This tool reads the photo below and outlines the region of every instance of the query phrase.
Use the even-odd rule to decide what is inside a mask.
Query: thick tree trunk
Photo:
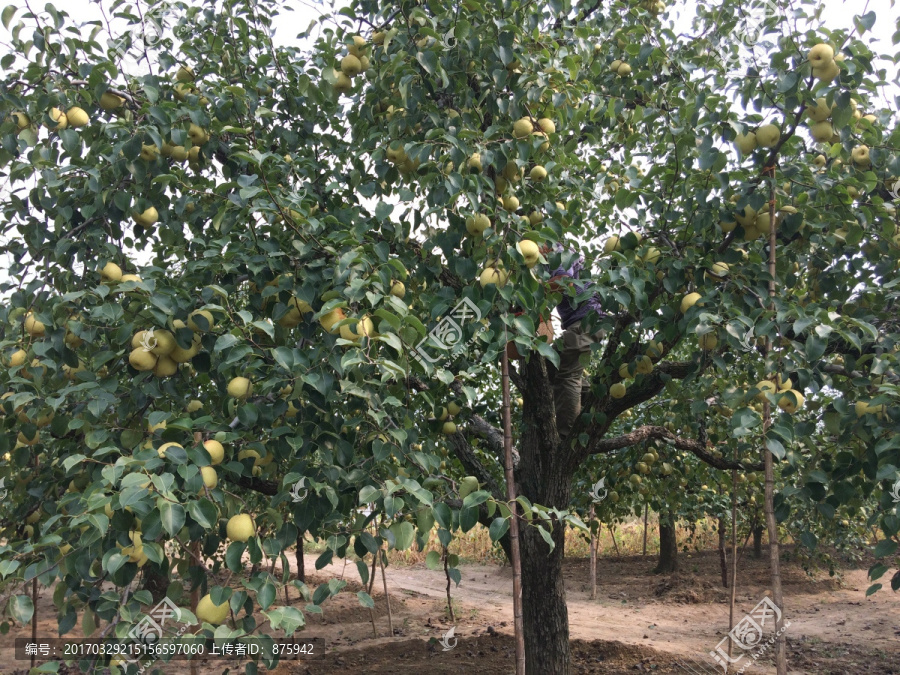
[[[755,559],[762,559],[763,554],[762,551],[762,545],[763,527],[760,525],[753,528],[753,554]]]
[[[666,574],[676,572],[678,568],[677,553],[677,540],[674,517],[670,514],[661,513],[659,521],[660,545],[658,564],[654,572],[658,574]]]
[[[526,674],[531,675],[569,675],[571,667],[568,618],[564,583],[562,571],[564,527],[554,528],[553,537],[556,547],[552,552],[535,527],[525,525],[521,532],[523,610],[526,656]]]
[[[150,592],[152,596],[154,603],[161,601],[166,595],[169,584],[169,577],[157,565],[150,563],[143,570],[142,588]]]

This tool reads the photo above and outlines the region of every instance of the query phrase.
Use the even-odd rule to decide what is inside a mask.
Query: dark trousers
[[[581,412],[582,391],[588,388],[584,376],[584,364],[581,356],[590,353],[592,344],[605,338],[605,331],[598,331],[592,334],[586,332],[579,324],[565,330],[561,337],[561,344],[557,346],[560,356],[560,364],[553,379],[553,386],[557,429],[561,438],[565,439]]]

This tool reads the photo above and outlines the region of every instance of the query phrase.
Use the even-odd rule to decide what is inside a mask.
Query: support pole
[[[784,605],[780,567],[780,551],[776,519],[774,512],[774,466],[772,454],[764,443],[763,452],[765,477],[765,513],[770,545],[770,565],[773,596],[772,600],[782,613],[775,624],[777,637],[775,644],[775,658],[777,675],[787,675],[785,640],[783,632],[784,624]],[[776,232],[775,169],[774,165],[767,168],[769,181],[769,214],[770,218],[768,270],[770,278],[768,285],[770,301],[769,309],[774,315],[776,290]],[[764,405],[764,415],[763,426],[765,439],[772,424],[770,404],[767,399]],[[772,348],[772,340],[767,338],[765,353],[767,360]]]
[[[519,543],[519,524],[516,497],[516,489],[513,466],[509,372],[509,364],[507,351],[504,347],[501,352],[502,408],[505,467],[505,476],[507,488],[507,498],[511,514],[509,531],[511,560],[513,575],[513,600],[516,666],[516,675],[525,675],[525,655],[521,563]]]
[[[596,600],[596,578],[597,556],[597,542],[598,538],[594,530],[595,508],[593,503],[590,508],[589,518],[590,536],[590,567],[591,589],[591,600]],[[599,523],[598,530],[599,532]]]

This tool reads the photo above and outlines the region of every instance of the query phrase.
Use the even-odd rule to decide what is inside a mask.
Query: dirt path
[[[711,552],[682,558],[682,566],[692,571],[669,577],[657,577],[651,574],[653,559],[637,557],[600,559],[597,580],[610,579],[609,585],[598,580],[598,599],[591,601],[587,560],[568,560],[565,570],[571,637],[583,640],[608,640],[657,650],[699,672],[715,672],[709,654],[728,631],[727,591],[716,584],[715,568],[717,561]],[[796,662],[807,665],[792,672],[820,673],[834,657],[848,657],[848,672],[900,672],[900,597],[887,590],[866,599],[865,590],[869,584],[864,570],[849,570],[842,580],[808,577],[800,570],[789,566],[785,578],[786,616],[791,624],[786,634]],[[462,584],[450,589],[455,603],[459,603],[457,635],[462,637],[482,635],[487,625],[502,633],[512,633],[511,571],[507,566],[467,565],[462,567]],[[430,599],[433,603],[419,603],[419,611],[404,605],[405,635],[437,638],[450,625],[434,616],[446,603],[446,580],[442,573],[417,566],[387,568],[388,584],[392,597]],[[751,610],[767,593],[768,568],[764,561],[743,560],[737,597],[736,622]],[[345,574],[345,579],[358,581],[355,566],[337,563],[316,572],[315,579]],[[897,664],[897,670],[865,670],[876,665],[864,662],[880,655]],[[315,556],[307,556],[307,570],[314,569]],[[768,668],[756,668],[753,672],[775,672]],[[852,661],[858,652],[861,663]],[[315,634],[315,626],[310,624],[310,634]]]

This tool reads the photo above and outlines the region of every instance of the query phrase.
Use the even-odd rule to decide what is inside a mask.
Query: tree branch
[[[707,447],[698,441],[677,436],[665,428],[660,426],[646,425],[624,435],[606,439],[598,439],[589,443],[589,454],[603,454],[638,444],[653,439],[658,439],[680,450],[690,452],[706,463],[718,469],[725,470],[735,469],[749,471],[763,471],[763,463],[752,463],[738,462],[716,457],[707,451]]]
[[[453,447],[456,455],[462,464],[466,471],[477,478],[482,485],[497,499],[503,499],[503,496],[497,483],[492,475],[475,454],[474,450],[464,435],[460,432],[456,432],[448,437],[449,442]]]
[[[226,476],[226,480],[234,484],[244,488],[249,489],[268,496],[275,496],[278,492],[278,483],[262,479],[256,477],[242,476],[234,477]]]
[[[470,417],[466,428],[474,435],[487,441],[493,453],[497,456],[500,461],[501,465],[505,467],[504,456],[503,434],[500,429],[496,428],[479,415],[475,414]],[[513,464],[515,469],[518,465],[519,461],[519,454],[515,447],[513,449]]]

